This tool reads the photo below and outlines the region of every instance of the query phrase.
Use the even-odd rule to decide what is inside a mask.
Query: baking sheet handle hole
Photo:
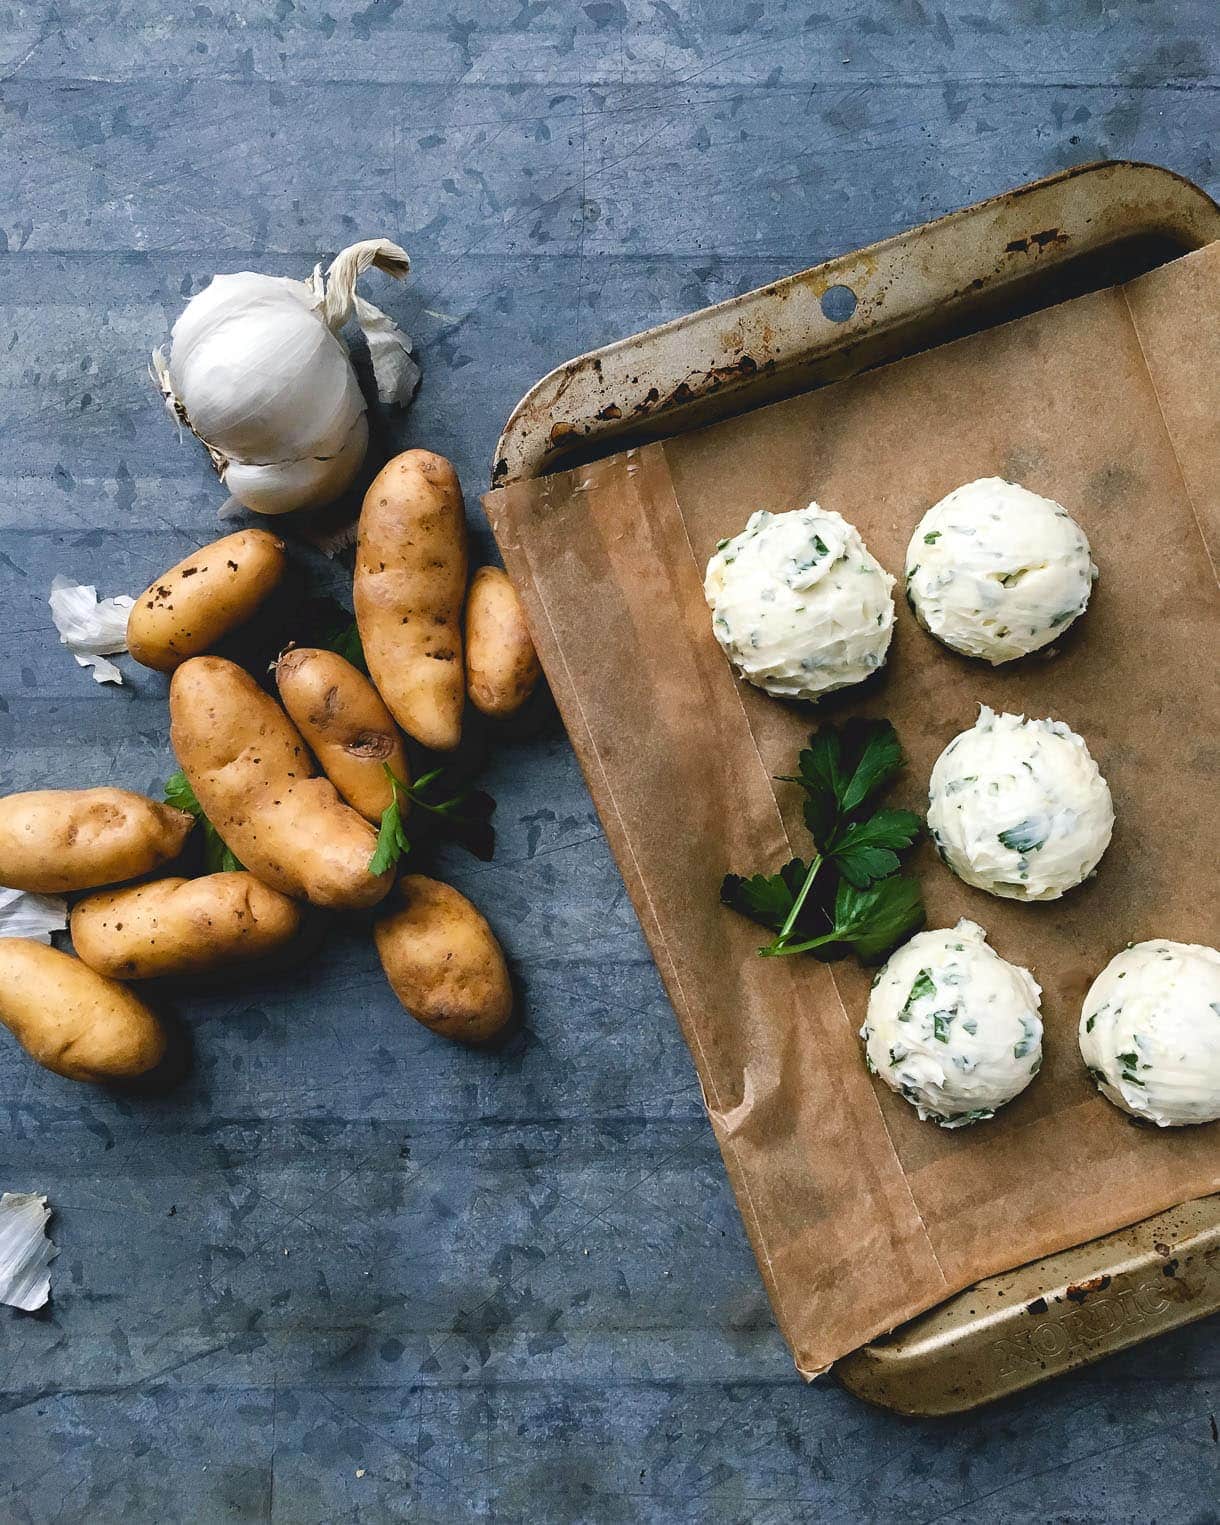
[[[835,323],[847,322],[857,310],[857,297],[850,287],[840,284],[836,284],[829,287],[822,295],[820,301],[821,311],[826,319]]]

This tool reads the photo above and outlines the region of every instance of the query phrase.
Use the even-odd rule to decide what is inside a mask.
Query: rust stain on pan
[[[1112,1279],[1109,1274],[1102,1274],[1076,1283],[1071,1283],[1066,1287],[1065,1296],[1070,1302],[1083,1303],[1091,1293],[1103,1291],[1110,1286]]]
[[[1005,253],[1027,253],[1033,251],[1040,252],[1050,246],[1067,243],[1069,235],[1058,228],[1051,228],[1012,240],[1005,245]]]

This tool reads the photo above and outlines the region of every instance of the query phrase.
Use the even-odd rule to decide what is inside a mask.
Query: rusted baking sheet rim
[[[493,487],[537,476],[650,439],[674,434],[856,372],[1009,316],[1024,290],[1048,285],[1072,263],[1136,240],[1161,240],[1171,252],[1183,253],[1220,238],[1220,210],[1202,189],[1165,168],[1127,161],[1110,161],[1067,170],[713,306],[623,339],[565,363],[536,383],[514,410],[501,436],[492,475]]]
[[[537,383],[514,410],[501,436],[492,486],[530,478],[725,418],[1116,281],[1220,239],[1220,209],[1198,186],[1161,167],[1118,160],[1069,170],[567,362]],[[933,1416],[968,1410],[1220,1310],[1220,1195],[1180,1205],[1139,1224],[979,1283],[835,1365],[842,1384],[865,1399],[908,1414]]]
[[[904,1413],[943,1416],[973,1408],[1196,1320],[1220,1308],[1220,1195],[1183,1204],[1121,1231],[979,1283],[835,1365],[838,1380],[860,1397]]]

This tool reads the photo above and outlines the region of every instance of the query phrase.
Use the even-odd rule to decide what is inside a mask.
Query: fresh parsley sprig
[[[924,913],[917,883],[899,876],[899,852],[914,843],[920,828],[919,818],[908,810],[870,809],[870,803],[903,767],[903,755],[892,725],[884,720],[853,720],[840,730],[827,725],[813,735],[798,759],[798,773],[781,779],[799,785],[805,792],[803,815],[816,849],[811,860],[793,859],[774,875],[726,876],[721,889],[722,902],[777,932],[774,941],[759,950],[764,957],[819,950],[828,955],[851,950],[864,960],[880,957],[923,923]]]
[[[404,829],[405,806],[409,804],[430,814],[437,828],[483,861],[490,860],[494,850],[494,831],[490,819],[495,807],[495,801],[482,790],[460,789],[448,798],[429,797],[436,792],[431,788],[445,771],[439,768],[427,772],[409,785],[398,778],[387,763],[384,769],[392,787],[392,799],[383,812],[375,851],[368,864],[369,873],[380,875],[396,865],[411,850],[412,844]]]
[[[165,782],[164,797],[166,802],[193,815],[201,826],[203,835],[203,865],[207,873],[242,871],[243,866],[224,841],[204,811],[185,773],[179,769]]]

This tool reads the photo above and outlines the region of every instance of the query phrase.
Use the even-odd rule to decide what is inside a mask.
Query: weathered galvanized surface
[[[168,1097],[123,1102],[62,1083],[0,1046],[0,1188],[46,1191],[57,1208],[55,1298],[45,1317],[0,1313],[0,1520],[436,1520],[1215,1519],[1218,1329],[1191,1328],[969,1419],[919,1424],[871,1410],[832,1385],[801,1386],[773,1329],[678,1036],[562,734],[552,721],[497,750],[487,777],[500,805],[497,861],[445,863],[500,930],[522,984],[529,1034],[506,1054],[478,1057],[444,1046],[401,1018],[362,936],[339,930],[296,976],[194,993],[175,1002],[195,1041],[194,1074]],[[139,671],[123,692],[99,690],[55,644],[44,596],[56,570],[126,592],[212,534],[219,492],[198,449],[177,445],[142,371],[147,348],[215,269],[300,272],[354,236],[399,235],[417,261],[409,289],[375,293],[420,340],[427,380],[413,416],[387,424],[381,448],[423,442],[454,456],[472,497],[485,484],[499,427],[532,380],[570,355],[1065,165],[1108,155],[1157,160],[1220,192],[1214,156],[1220,48],[1212,0],[979,0],[967,6],[860,0],[844,5],[699,3],[279,4],[172,8],[127,0],[108,5],[18,5],[0,13],[0,567],[12,647],[0,687],[0,789],[110,781],[152,788],[169,772],[162,679]]]

